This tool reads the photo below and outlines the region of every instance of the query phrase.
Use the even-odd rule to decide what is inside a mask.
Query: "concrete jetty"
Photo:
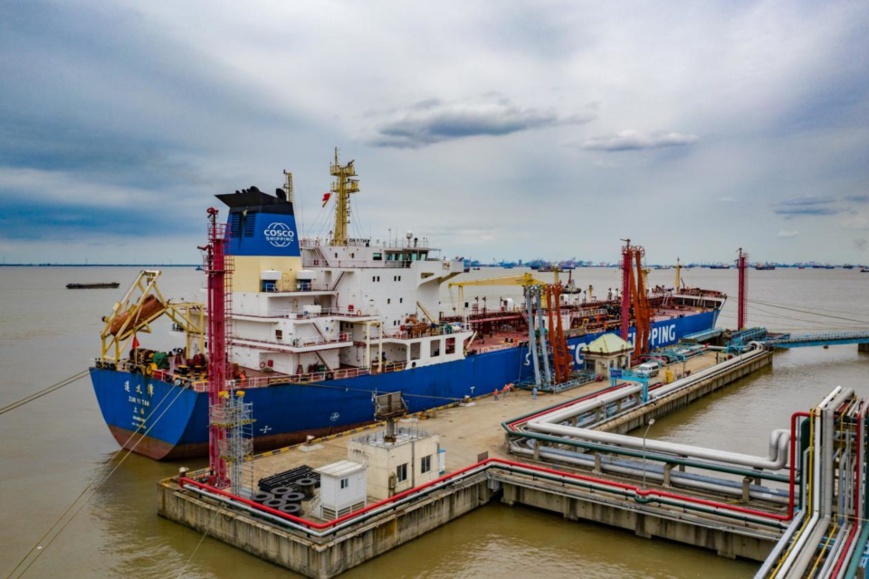
[[[399,420],[388,432],[382,424],[259,455],[251,462],[253,482],[304,467],[321,475],[321,493],[300,500],[301,517],[258,504],[252,496],[236,496],[204,484],[207,472],[182,473],[159,483],[158,514],[308,577],[332,577],[494,500],[549,510],[571,520],[590,520],[629,530],[642,537],[661,537],[713,550],[724,556],[764,561],[785,528],[789,507],[748,496],[739,504],[711,493],[665,487],[669,480],[647,479],[644,465],[642,485],[636,473],[619,475],[577,465],[551,464],[510,453],[510,434],[503,425],[511,420],[561,406],[609,387],[607,383],[595,382],[565,392],[540,394],[517,390],[472,400]],[[650,418],[662,416],[771,363],[771,352],[758,352],[748,359],[732,361],[724,371],[705,376],[703,370],[715,366],[721,355],[710,351],[676,365],[688,388],[627,410],[600,425],[601,429],[621,433],[646,425]],[[354,498],[353,464],[362,464],[368,471],[367,495]],[[349,497],[344,503],[333,497],[343,492]],[[399,460],[398,469],[389,460]]]

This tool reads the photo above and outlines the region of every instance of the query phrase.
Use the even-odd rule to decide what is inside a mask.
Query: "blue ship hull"
[[[490,393],[495,389],[533,376],[528,347],[515,347],[468,356],[462,360],[385,373],[306,384],[279,384],[245,390],[245,401],[253,403],[255,447],[258,452],[303,441],[307,435],[321,436],[373,422],[373,394],[401,391],[412,413],[451,403],[462,399]],[[173,459],[208,455],[208,395],[154,378],[128,372],[95,367],[90,370],[97,399],[104,418],[112,433],[122,446],[155,459]],[[685,336],[713,328],[719,311],[714,310],[652,323],[650,343],[652,348],[669,346]],[[580,362],[579,347],[599,337],[599,332],[569,339],[568,346],[576,362]]]

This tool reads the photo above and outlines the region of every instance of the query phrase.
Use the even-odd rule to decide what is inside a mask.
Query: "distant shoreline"
[[[197,267],[202,265],[198,263],[184,264],[160,264],[156,263],[152,264],[111,263],[106,264],[96,263],[14,263],[5,264],[4,262],[0,267],[186,267]]]

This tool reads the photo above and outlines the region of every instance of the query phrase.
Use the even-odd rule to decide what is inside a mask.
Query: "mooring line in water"
[[[16,577],[22,577],[39,557],[64,530],[87,504],[98,488],[108,480],[134,451],[138,445],[178,399],[183,390],[179,388],[178,393],[129,450],[126,446],[138,433],[133,433],[116,453],[109,462],[115,461],[123,452],[124,455],[106,475],[88,484],[30,550],[26,553],[12,570],[7,577],[11,578],[20,568],[20,572]],[[155,412],[169,396],[168,392],[155,408]],[[61,523],[66,518],[65,522]],[[22,567],[27,562],[26,566]]]
[[[751,300],[747,300],[749,304],[757,304],[788,311],[812,315],[817,317],[833,319],[862,324],[869,324],[866,320],[861,320],[843,316],[831,315],[834,313],[845,313],[840,311],[819,309],[820,308],[810,309],[793,307],[757,300]]]
[[[87,375],[90,370],[86,370],[67,378],[51,386],[11,404],[0,408],[0,415],[25,405],[41,397],[79,380]]]
[[[824,326],[826,330],[859,330],[865,328],[869,323],[857,320],[853,320],[807,311],[803,313],[816,317],[813,319],[796,317],[792,314],[781,313],[755,305],[750,302],[751,308],[748,315],[759,312],[761,319],[775,318],[792,322],[803,322],[817,326],[819,320],[817,318],[843,319],[852,323],[848,324],[841,323],[833,324]],[[811,326],[800,326],[788,327],[778,327],[776,331],[793,332],[802,332],[811,331]],[[858,322],[865,325],[861,326],[854,326],[852,322]]]

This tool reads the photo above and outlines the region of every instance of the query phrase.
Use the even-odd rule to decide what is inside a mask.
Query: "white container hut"
[[[364,508],[367,504],[366,495],[366,467],[360,463],[348,460],[342,460],[314,470],[320,475],[320,494],[319,517],[324,520],[332,520]]]

